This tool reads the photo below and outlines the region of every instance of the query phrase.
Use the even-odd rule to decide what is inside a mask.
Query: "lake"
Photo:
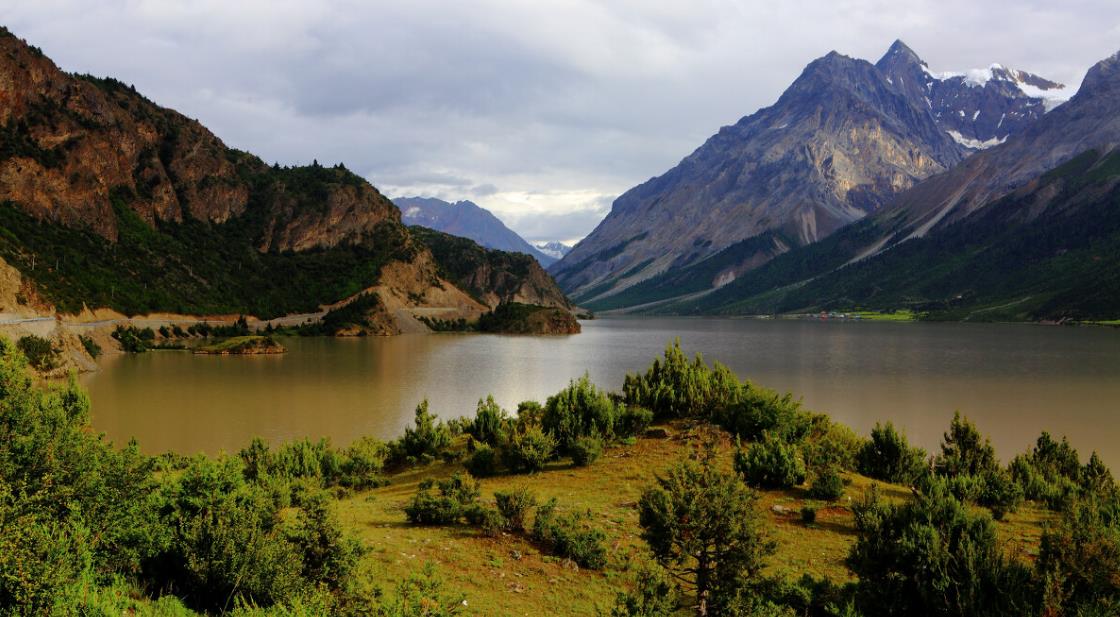
[[[802,397],[807,407],[832,416],[864,434],[878,421],[889,419],[905,430],[912,441],[930,450],[936,448],[956,409],[968,416],[990,437],[1004,461],[1029,447],[1042,429],[1068,437],[1084,457],[1096,449],[1111,467],[1120,469],[1120,330],[1029,325],[682,318],[609,318],[583,322],[583,334],[564,337],[527,337],[462,334],[409,335],[350,339],[284,338],[289,353],[276,356],[215,357],[168,351],[105,357],[100,371],[81,377],[93,400],[92,424],[118,444],[136,436],[145,452],[236,452],[256,435],[277,442],[306,437],[327,437],[341,446],[364,434],[388,439],[398,436],[411,420],[415,405],[426,396],[433,411],[446,418],[472,414],[478,398],[491,394],[508,410],[524,399],[543,400],[586,371],[599,386],[619,390],[625,373],[643,369],[677,336],[686,350],[724,363],[743,378]]]

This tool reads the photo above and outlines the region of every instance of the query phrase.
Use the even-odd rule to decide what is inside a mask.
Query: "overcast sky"
[[[936,70],[962,70],[997,62],[1067,83],[1079,83],[1088,66],[1120,49],[1120,0],[764,0],[628,0],[598,3],[574,0],[472,1],[219,0],[187,1],[0,0],[0,22],[42,49],[65,70],[111,76],[133,85],[153,100],[199,119],[230,145],[283,164],[344,162],[390,196],[418,195],[472,200],[490,209],[528,240],[575,240],[590,232],[619,193],[673,166],[720,127],[773,102],[809,61],[832,50],[875,61],[897,37],[904,40]]]

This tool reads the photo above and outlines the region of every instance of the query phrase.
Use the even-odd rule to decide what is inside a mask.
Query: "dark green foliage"
[[[739,380],[725,367],[717,363],[710,369],[699,354],[690,362],[682,350],[679,339],[666,347],[663,359],[656,360],[644,374],[628,374],[624,380],[623,392],[626,403],[650,409],[659,419],[686,417],[711,418],[725,405],[736,399],[738,391],[741,387]]]
[[[526,254],[487,249],[468,239],[417,226],[408,228],[411,235],[430,249],[439,267],[442,276],[482,302],[486,294],[493,293],[503,299],[512,297],[529,274],[537,265],[534,258]],[[486,287],[477,275],[479,271],[501,272],[506,274],[495,287]]]
[[[462,614],[463,600],[462,594],[452,594],[445,591],[443,582],[437,575],[433,564],[428,562],[420,572],[414,573],[398,584],[393,594],[383,599],[373,613],[374,617],[451,617]]]
[[[54,347],[50,340],[33,335],[28,335],[20,338],[17,343],[17,347],[25,356],[32,367],[38,370],[53,370],[59,363],[59,352]]]
[[[458,523],[477,502],[480,495],[479,485],[477,481],[457,473],[450,478],[436,482],[430,479],[425,480],[419,485],[418,490],[411,501],[405,507],[405,512],[410,522],[418,524],[430,524],[445,525]]]
[[[575,512],[557,513],[557,500],[553,499],[538,508],[531,535],[534,540],[546,546],[552,554],[565,558],[570,559],[580,566],[591,569],[601,569],[607,564],[607,554],[605,544],[605,534],[600,530],[589,526],[587,522],[591,515]]]
[[[578,333],[580,329],[578,322],[567,310],[553,307],[513,302],[503,302],[491,311],[480,316],[477,327],[480,332],[512,334],[559,334]]]
[[[622,413],[622,406],[614,401],[606,392],[597,389],[586,374],[578,380],[571,381],[568,387],[547,399],[541,421],[543,429],[555,437],[562,452],[569,452],[578,438],[594,434],[610,439],[615,436],[615,426]]]
[[[986,514],[975,514],[935,482],[932,489],[899,506],[882,503],[875,490],[855,508],[858,538],[849,555],[848,564],[859,579],[857,596],[861,610],[870,615],[1022,616],[1031,613],[1033,594],[1030,573],[1022,563],[1006,555],[998,542],[994,524]]]
[[[737,449],[734,460],[735,469],[749,485],[764,488],[788,488],[802,484],[806,477],[806,468],[797,447],[785,441],[774,433],[765,433],[761,441],[749,445],[746,450]]]
[[[816,499],[832,501],[838,499],[842,496],[844,489],[844,484],[843,479],[836,467],[832,466],[827,466],[818,470],[814,475],[808,491],[810,497]]]
[[[465,465],[470,474],[476,477],[487,477],[496,474],[498,470],[500,454],[498,450],[485,443],[475,444],[475,449],[468,459]]]
[[[187,217],[182,223],[162,222],[153,228],[127,205],[134,198],[125,191],[113,191],[112,203],[120,236],[115,244],[86,229],[41,224],[12,203],[0,203],[0,227],[10,233],[0,235],[0,256],[37,283],[43,293],[65,311],[78,313],[83,305],[111,307],[129,315],[163,311],[199,314],[245,313],[264,318],[317,310],[319,305],[338,301],[376,284],[382,267],[393,259],[409,260],[415,250],[405,228],[392,221],[382,221],[364,243],[296,252],[261,252],[256,249],[267,225],[269,202],[279,187],[272,179],[257,176],[246,213],[221,224],[206,223]],[[32,254],[38,263],[32,268]]]
[[[1120,613],[1120,501],[1091,498],[1073,504],[1063,514],[1058,524],[1047,529],[1042,538],[1036,569],[1043,586],[1042,615],[1114,615]]]
[[[547,462],[553,458],[557,447],[557,440],[538,426],[531,426],[522,431],[517,431],[509,439],[502,451],[502,461],[512,471],[534,473],[542,470]]]
[[[857,457],[867,440],[861,437],[848,427],[817,416],[808,436],[799,444],[806,463],[810,468],[834,467],[842,470],[855,471],[857,467]]]
[[[375,327],[370,315],[386,311],[377,293],[363,293],[341,307],[327,312],[319,321],[300,326],[297,331],[300,336],[334,336],[344,331],[357,328],[360,334],[364,335],[366,330]]]
[[[805,504],[801,507],[800,514],[802,522],[808,525],[812,525],[816,522],[817,512],[817,508],[814,506]]]
[[[949,430],[944,436],[941,448],[941,454],[934,459],[934,469],[937,474],[950,477],[963,475],[980,476],[993,472],[998,469],[994,449],[987,438],[982,435],[968,419],[956,412]]]
[[[869,477],[889,482],[905,484],[915,481],[926,470],[925,451],[915,447],[910,447],[904,435],[896,431],[891,421],[882,426],[877,423],[871,434],[870,441],[866,442],[857,455],[857,466],[860,473]]]
[[[441,456],[451,443],[451,433],[448,427],[429,412],[428,400],[424,399],[416,408],[414,426],[406,427],[404,436],[394,444],[399,453],[398,459],[427,462]]]
[[[526,529],[525,525],[528,512],[537,504],[537,496],[525,487],[520,487],[506,491],[498,491],[494,492],[496,506],[506,522],[506,528],[515,532],[522,532]]]
[[[670,617],[677,608],[677,587],[664,570],[655,564],[645,564],[637,573],[635,587],[632,591],[618,594],[615,605],[610,612],[610,617]]]
[[[294,480],[310,480],[316,488],[328,488],[338,486],[360,490],[384,485],[382,472],[389,455],[389,449],[386,444],[370,437],[362,437],[346,449],[334,449],[326,438],[315,442],[305,439],[284,444],[272,450],[265,441],[257,438],[239,453],[247,479],[277,487],[287,484],[295,488]]]
[[[100,345],[90,337],[83,335],[79,335],[79,339],[84,348],[91,358],[96,359],[101,355],[102,349]]]
[[[595,434],[578,437],[568,450],[575,466],[588,466],[595,462],[602,454],[604,446],[603,439]]]
[[[623,407],[622,412],[616,423],[616,436],[623,437],[640,436],[652,424],[654,417],[653,412],[643,407],[628,404]]]
[[[1111,474],[1095,454],[1083,468],[1080,464],[1078,453],[1066,440],[1056,441],[1047,433],[1043,432],[1030,452],[1016,457],[1009,467],[1012,476],[1022,488],[1027,499],[1042,501],[1053,509],[1060,510],[1082,496],[1096,496],[1108,499],[1115,495],[1117,489]]]
[[[639,521],[643,531],[642,535],[658,562],[679,578],[686,580],[695,592],[698,601],[697,614],[704,615],[729,602],[761,572],[766,556],[774,552],[776,545],[765,537],[757,504],[758,496],[734,476],[717,468],[714,463],[714,452],[710,449],[698,459],[679,462],[657,478],[656,484],[644,490],[639,503]]]
[[[131,353],[141,353],[149,350],[155,337],[155,333],[150,328],[140,329],[133,326],[125,326],[117,325],[111,336],[119,342],[123,351]]]
[[[480,442],[493,446],[498,445],[504,437],[509,420],[508,415],[494,400],[490,395],[484,400],[479,399],[474,420],[467,428],[467,432]]]
[[[364,551],[359,541],[344,534],[337,519],[323,495],[319,494],[312,498],[304,500],[294,528],[288,533],[288,539],[295,546],[296,552],[302,555],[302,577],[314,584],[324,585],[329,589],[336,591],[343,589]]]
[[[799,442],[808,436],[813,427],[814,416],[802,409],[800,402],[794,399],[790,393],[782,395],[774,391],[747,383],[737,391],[735,398],[728,403],[714,419],[719,424],[738,437],[751,440],[758,440],[765,433],[774,433],[791,442]]]
[[[1015,512],[1024,499],[1024,492],[1022,488],[1011,476],[1008,472],[997,469],[982,476],[983,482],[983,488],[976,502],[989,508],[995,520],[1003,520],[1006,514]]]

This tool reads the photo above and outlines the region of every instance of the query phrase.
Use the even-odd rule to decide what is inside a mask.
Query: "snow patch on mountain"
[[[983,141],[978,140],[965,137],[957,131],[948,129],[947,133],[959,144],[971,149],[983,150],[1003,143],[1007,138],[1006,136],[1001,138],[993,138]]]

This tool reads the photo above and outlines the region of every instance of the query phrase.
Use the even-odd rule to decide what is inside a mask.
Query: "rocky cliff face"
[[[742,275],[780,253],[774,249],[808,245],[873,212],[920,181],[957,165],[971,152],[952,131],[966,129],[948,118],[964,111],[952,107],[956,99],[948,94],[956,82],[945,86],[936,100],[946,120],[939,120],[925,91],[907,85],[911,70],[921,71],[925,64],[898,42],[878,65],[832,53],[811,63],[776,103],[725,128],[669,172],[630,190],[615,201],[610,214],[595,231],[549,270],[578,303],[610,303],[609,298],[655,276],[671,274],[768,231],[777,239],[753,252],[739,251],[740,262],[723,264],[704,285],[712,288]],[[1009,110],[1014,103],[999,98],[1004,91],[994,86],[983,89],[982,101],[998,101]],[[1000,126],[999,135],[1026,125],[1035,115]],[[980,124],[959,135],[986,136]]]
[[[1020,132],[1047,112],[1070,98],[1073,92],[1065,86],[1030,73],[993,64],[985,69],[973,69],[966,72],[933,72],[920,57],[901,41],[896,41],[875,66],[889,82],[913,101],[928,107],[938,126],[966,148],[978,150],[1002,143],[1009,136]]]
[[[439,266],[440,275],[468,293],[491,310],[502,304],[515,303],[567,310],[572,310],[572,305],[553,279],[536,260],[525,254],[487,249],[468,239],[454,236],[422,227],[412,227],[412,234],[429,248]]]

